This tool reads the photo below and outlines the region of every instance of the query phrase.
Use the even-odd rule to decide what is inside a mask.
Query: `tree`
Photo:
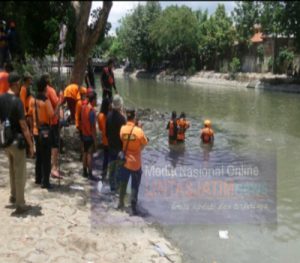
[[[185,69],[188,65],[190,60],[188,59],[195,56],[197,52],[197,19],[195,15],[191,9],[185,6],[180,7],[176,6],[167,7],[153,24],[150,36],[153,42],[157,43],[159,48],[164,55],[166,59],[170,59],[176,67],[181,67]]]
[[[225,6],[219,4],[214,14],[207,20],[203,24],[200,31],[201,35],[199,38],[198,51],[200,56],[205,57],[209,67],[214,67],[217,71],[219,68],[219,62],[224,58],[229,56],[233,46],[236,37],[234,28],[231,19],[226,14],[225,10]]]
[[[300,50],[300,15],[299,17],[300,11],[300,2],[298,1],[285,1],[284,12],[282,21],[287,35],[289,36],[293,35],[295,38],[295,45],[298,50]]]
[[[76,38],[75,53],[74,64],[71,77],[71,82],[76,84],[81,85],[83,80],[89,54],[92,49],[96,44],[99,38],[104,36],[108,17],[112,6],[112,1],[103,1],[102,8],[96,9],[98,10],[93,13],[94,17],[92,24],[88,25],[92,1],[73,1],[72,5],[75,11],[76,19]]]
[[[262,6],[260,18],[263,30],[265,34],[268,34],[272,36],[273,42],[273,57],[272,74],[276,74],[278,70],[277,63],[276,64],[277,60],[278,49],[277,40],[278,34],[282,34],[282,36],[285,32],[283,20],[284,16],[284,3],[279,1],[272,1],[268,2],[262,2]]]
[[[127,14],[126,17],[121,20],[121,25],[116,32],[119,40],[118,43],[121,44],[123,50],[125,54],[133,64],[138,65],[145,65],[146,69],[152,69],[153,63],[157,58],[158,50],[156,45],[150,37],[151,26],[160,14],[161,8],[159,2],[155,1],[147,1],[146,5],[139,4],[133,12],[132,14]]]
[[[248,42],[252,36],[254,32],[253,28],[254,24],[256,24],[260,23],[260,16],[259,18],[260,10],[260,4],[256,1],[239,1],[233,11],[232,14],[233,19],[237,33],[238,40],[243,43]]]
[[[73,9],[70,2],[61,2],[47,1],[49,2],[35,1],[31,2],[27,1],[20,3],[12,1],[2,1],[0,8],[0,17],[8,22],[12,21],[16,21],[16,28],[19,38],[19,52],[28,55],[41,58],[48,54],[52,54],[57,52],[59,35],[59,25],[63,19],[68,27],[68,31],[67,42],[68,44],[66,48],[67,53],[71,53],[74,47],[72,44],[74,43],[75,29],[75,18]]]

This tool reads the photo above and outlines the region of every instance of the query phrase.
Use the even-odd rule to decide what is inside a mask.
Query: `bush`
[[[235,73],[239,71],[240,71],[240,60],[236,57],[234,57],[231,62],[230,61],[229,68],[231,73]]]
[[[295,56],[293,51],[289,51],[288,49],[284,48],[285,49],[281,49],[278,55],[278,65],[285,64],[283,63],[289,64],[293,62],[294,58],[294,56]]]

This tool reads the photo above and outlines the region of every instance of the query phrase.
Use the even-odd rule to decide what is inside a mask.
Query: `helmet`
[[[211,125],[211,121],[207,119],[207,120],[204,121],[204,126],[206,127],[210,127]]]

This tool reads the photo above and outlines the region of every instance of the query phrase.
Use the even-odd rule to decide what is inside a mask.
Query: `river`
[[[150,108],[165,114],[164,118],[145,124],[144,130],[151,140],[143,155],[146,162],[154,163],[172,162],[171,150],[168,145],[167,138],[166,123],[172,110],[179,112],[184,111],[191,122],[191,128],[186,132],[187,137],[183,152],[176,161],[174,165],[188,166],[207,161],[207,155],[203,154],[206,150],[200,147],[199,138],[199,131],[205,118],[210,118],[215,132],[215,145],[208,153],[211,163],[231,163],[238,157],[250,153],[261,162],[266,157],[274,158],[272,180],[276,195],[271,197],[276,205],[272,220],[268,221],[249,223],[242,218],[231,223],[230,220],[208,221],[190,223],[186,218],[180,223],[169,223],[163,224],[163,232],[180,247],[184,254],[184,262],[215,262],[219,263],[254,262],[274,263],[281,262],[300,262],[300,168],[300,109],[299,105],[300,95],[274,92],[260,91],[249,89],[213,86],[209,87],[183,84],[170,82],[158,82],[150,80],[141,80],[117,78],[117,86],[127,105],[131,105],[140,108]],[[228,239],[222,239],[219,235],[220,230],[228,231]],[[225,218],[230,217],[230,212],[224,210]]]

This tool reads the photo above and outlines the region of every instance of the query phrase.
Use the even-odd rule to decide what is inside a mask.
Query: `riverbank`
[[[153,227],[141,217],[134,217],[115,209],[117,202],[116,198],[109,195],[102,195],[95,191],[98,185],[89,182],[81,176],[81,169],[82,165],[79,160],[78,143],[74,134],[74,128],[66,128],[64,136],[67,152],[61,156],[61,171],[64,176],[59,187],[58,182],[51,179],[55,186],[53,190],[48,191],[37,187],[34,183],[34,160],[27,160],[27,181],[25,195],[27,202],[33,206],[32,210],[26,214],[15,217],[10,214],[14,211],[8,204],[9,192],[8,160],[3,151],[0,151],[0,188],[1,223],[0,232],[1,237],[0,246],[0,262],[7,262],[73,262],[97,262],[101,263],[130,262],[155,262],[160,263],[181,262],[181,253]],[[97,222],[92,222],[96,214]],[[93,211],[95,204],[99,209]]]
[[[198,72],[191,76],[186,76],[174,73],[175,74],[167,74],[165,70],[159,73],[150,73],[143,70],[138,70],[131,73],[124,73],[123,68],[115,69],[115,75],[118,77],[124,77],[125,75],[131,78],[138,79],[154,79],[158,81],[169,81],[200,85],[213,86],[220,86],[238,88],[249,88],[261,90],[268,90],[284,92],[296,93],[300,93],[300,80],[288,77],[284,74],[278,75],[274,75],[270,73],[237,73],[234,80],[231,78],[229,73],[219,73],[212,71],[202,71]]]

